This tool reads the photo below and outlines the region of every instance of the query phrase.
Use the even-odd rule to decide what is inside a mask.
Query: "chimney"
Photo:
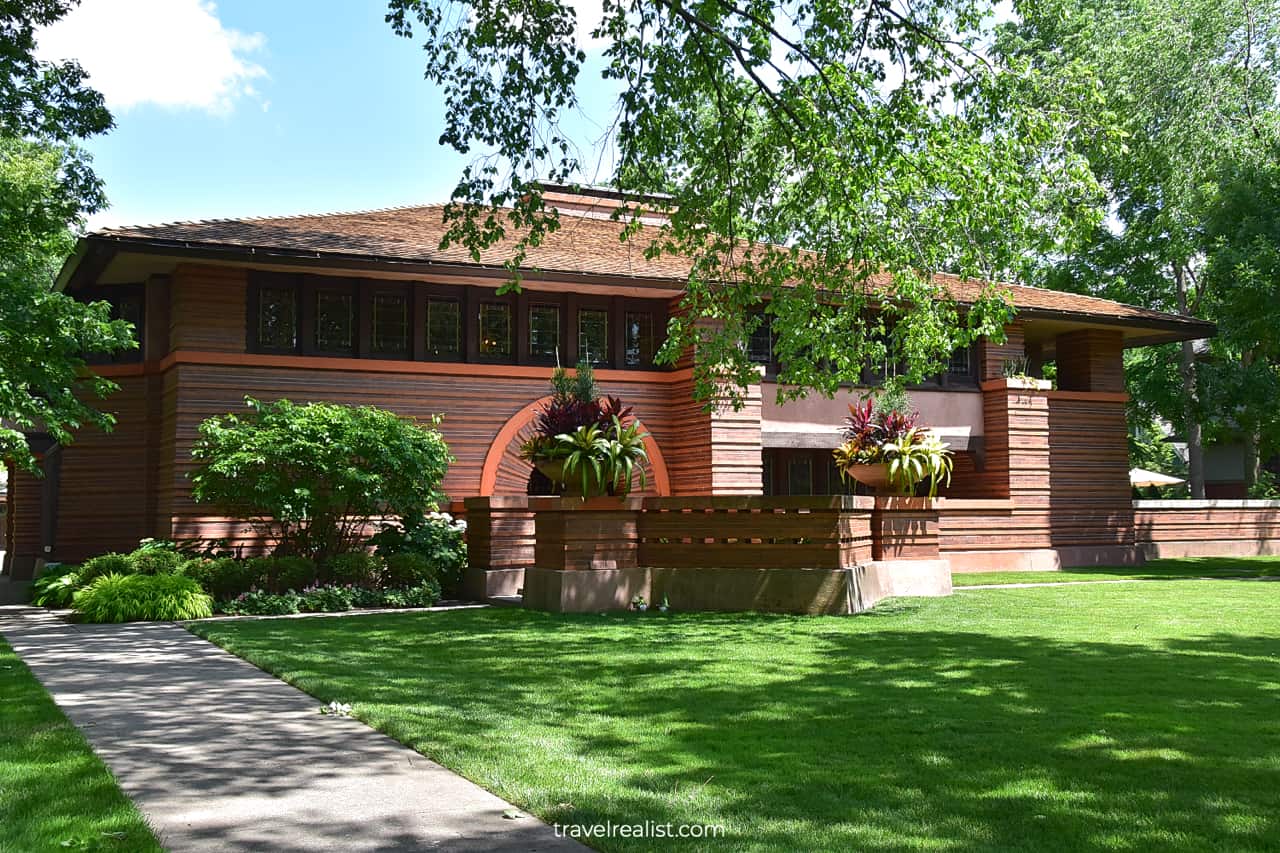
[[[627,207],[633,210],[639,207],[639,220],[646,225],[663,225],[669,221],[669,213],[672,209],[670,196],[655,194],[628,194],[610,187],[583,185],[569,185],[544,182],[541,185],[545,204],[558,210],[592,218],[610,219],[618,208]]]

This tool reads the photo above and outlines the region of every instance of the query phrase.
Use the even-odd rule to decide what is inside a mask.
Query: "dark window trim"
[[[465,363],[469,340],[466,289],[462,286],[421,284],[414,286],[414,342],[413,358],[420,361]],[[454,301],[458,306],[458,347],[457,353],[438,355],[427,351],[426,325],[428,306],[431,300],[442,301]]]
[[[104,301],[111,305],[110,319],[121,319],[118,312],[119,306],[118,297],[125,296],[136,299],[139,306],[139,322],[134,325],[134,338],[138,346],[132,349],[122,350],[110,355],[99,355],[86,354],[85,360],[86,364],[94,365],[140,363],[146,359],[145,349],[147,316],[146,283],[127,283],[114,285],[99,285],[78,290],[73,294],[77,300],[85,303]]]
[[[523,290],[518,299],[517,319],[517,339],[519,346],[517,354],[517,363],[524,365],[555,365],[558,357],[561,364],[566,364],[567,342],[570,324],[567,308],[568,294]],[[531,331],[530,312],[534,306],[555,306],[559,313],[557,341],[557,353],[547,357],[530,354]]]
[[[359,351],[367,358],[386,360],[409,360],[413,359],[415,314],[414,305],[414,289],[405,283],[373,281],[364,286],[357,282],[358,308],[358,315],[361,321],[358,328]],[[406,320],[404,349],[399,352],[383,353],[374,351],[373,340],[374,300],[377,295],[395,294],[405,299]]]
[[[658,368],[654,362],[654,358],[665,342],[668,317],[668,305],[666,300],[633,298],[626,297],[617,299],[617,323],[618,333],[616,337],[615,366],[627,370],[653,370]],[[647,313],[651,317],[653,329],[653,351],[647,363],[642,361],[640,365],[632,366],[626,365],[626,317],[627,313]]]
[[[619,345],[615,332],[621,330],[617,321],[617,300],[606,296],[573,294],[569,301],[569,314],[570,338],[569,345],[572,350],[570,364],[577,364],[581,356],[578,350],[581,331],[579,325],[580,311],[602,311],[606,317],[606,351],[604,359],[593,363],[594,369],[612,369],[616,364],[615,359]]]
[[[467,353],[468,361],[490,364],[516,364],[518,360],[518,302],[516,294],[498,295],[496,289],[474,288],[468,287],[466,294],[466,304],[468,311],[464,325],[469,329]],[[510,316],[509,333],[510,353],[506,356],[498,356],[482,354],[479,349],[481,306],[488,304],[506,305]]]
[[[560,309],[559,363],[569,368],[577,362],[577,310],[605,310],[609,321],[608,358],[596,368],[636,371],[652,371],[665,369],[651,362],[633,366],[626,365],[625,314],[647,313],[652,317],[655,355],[665,341],[670,308],[668,299],[591,295],[534,290],[499,296],[496,289],[472,285],[455,285],[255,271],[250,271],[246,302],[246,352],[254,353],[435,362],[553,366],[557,359],[529,355],[529,308],[533,305],[555,305]],[[353,345],[351,350],[321,350],[315,345],[316,295],[326,289],[350,291],[352,298]],[[292,290],[298,334],[294,348],[264,348],[258,339],[259,294],[263,286]],[[373,297],[378,292],[405,293],[409,312],[409,346],[406,354],[372,353]],[[478,350],[479,306],[487,302],[505,304],[511,312],[513,354],[509,357],[482,356]],[[427,352],[426,325],[428,303],[433,299],[455,300],[459,309],[459,352],[436,356]]]
[[[246,303],[246,348],[248,352],[271,354],[298,354],[301,350],[301,341],[303,337],[302,314],[299,302],[299,275],[253,271],[250,275]],[[258,337],[259,324],[260,292],[263,287],[291,290],[294,295],[295,341],[293,348],[264,347]]]
[[[301,324],[302,353],[306,355],[359,358],[368,351],[361,348],[361,308],[356,279],[306,276],[301,281]],[[345,292],[350,298],[352,308],[351,325],[351,349],[321,349],[317,342],[318,298],[320,293],[325,291],[341,293]]]

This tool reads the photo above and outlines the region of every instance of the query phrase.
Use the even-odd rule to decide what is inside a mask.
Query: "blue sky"
[[[204,218],[363,209],[446,200],[467,158],[437,144],[443,117],[443,100],[422,77],[421,46],[394,35],[383,19],[386,5],[378,0],[206,0],[84,0],[81,8],[40,38],[46,56],[76,56],[106,96],[118,124],[110,134],[88,142],[113,207],[90,220],[93,227]],[[602,83],[595,83],[591,120],[577,119],[581,141],[589,145],[599,134],[589,121],[604,119],[610,100]]]

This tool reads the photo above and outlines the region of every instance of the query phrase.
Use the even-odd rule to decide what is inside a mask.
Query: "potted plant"
[[[890,488],[903,495],[913,494],[918,483],[929,482],[929,497],[935,496],[939,484],[949,484],[953,463],[951,451],[941,439],[916,425],[918,414],[887,395],[878,400],[869,399],[860,405],[851,404],[844,434],[844,443],[833,452],[837,465],[843,474],[878,491]]]
[[[630,492],[635,474],[639,473],[642,489],[646,482],[642,463],[648,459],[644,441],[647,436],[616,397],[602,398],[596,391],[592,369],[588,363],[581,362],[571,378],[563,368],[557,367],[552,378],[553,396],[535,418],[535,433],[521,447],[521,456],[532,464],[566,496],[589,497],[608,494],[625,495]]]

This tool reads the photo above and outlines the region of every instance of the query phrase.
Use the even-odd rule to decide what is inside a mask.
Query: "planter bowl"
[[[583,497],[581,476],[575,477],[568,481],[564,480],[564,460],[546,460],[533,463],[535,467],[554,484],[563,486],[563,496],[572,497]],[[605,488],[592,471],[588,476],[587,482],[590,496],[596,496],[605,494]]]
[[[846,473],[860,483],[874,489],[878,492],[889,488],[888,463],[872,463],[870,464],[856,464],[846,467]]]

